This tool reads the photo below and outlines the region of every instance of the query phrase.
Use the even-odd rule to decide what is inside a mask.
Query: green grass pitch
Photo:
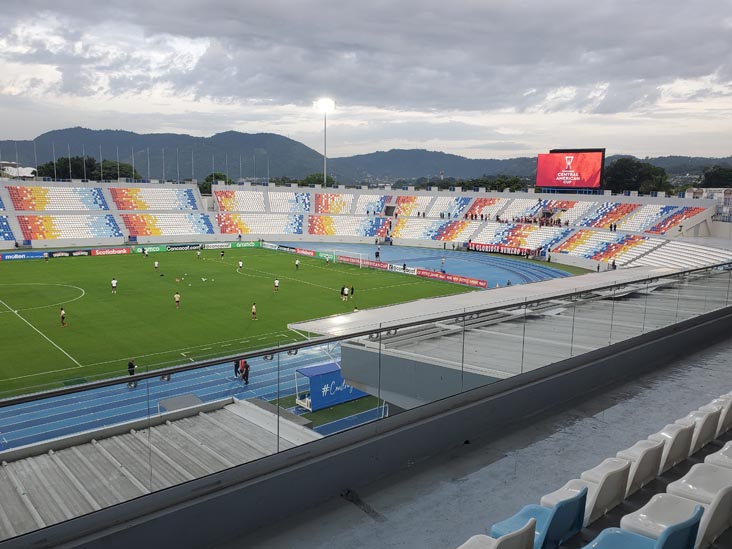
[[[219,250],[204,250],[199,260],[195,251],[159,253],[148,255],[60,258],[41,260],[0,262],[0,396],[72,384],[108,376],[126,374],[127,361],[134,356],[141,371],[298,341],[301,337],[286,328],[288,323],[330,315],[423,298],[467,292],[468,288],[421,278],[340,264],[326,265],[323,260],[258,249],[227,249],[222,260]],[[355,298],[344,304],[339,298],[342,285],[355,287]],[[68,327],[61,327],[60,308],[65,307]],[[258,321],[251,320],[251,305],[256,301]],[[111,293],[111,278],[118,279],[117,295]],[[175,308],[174,295],[177,290],[181,296],[180,310]],[[272,288],[275,277],[281,280],[278,293]],[[155,260],[161,264],[157,273],[152,266]],[[300,270],[295,270],[295,258],[300,259]],[[245,265],[241,271],[236,267],[240,259]]]

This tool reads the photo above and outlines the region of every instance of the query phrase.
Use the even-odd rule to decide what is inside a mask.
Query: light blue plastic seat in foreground
[[[491,529],[491,536],[497,538],[520,529],[532,518],[536,520],[534,544],[534,549],[557,549],[559,545],[575,535],[581,530],[583,524],[587,492],[587,488],[583,487],[574,497],[559,502],[552,508],[548,508],[537,505],[528,505],[512,517],[493,525]]]
[[[703,511],[702,506],[697,506],[692,516],[684,521],[668,527],[656,540],[617,528],[604,529],[600,534],[591,544],[587,545],[585,549],[694,549],[698,530]]]

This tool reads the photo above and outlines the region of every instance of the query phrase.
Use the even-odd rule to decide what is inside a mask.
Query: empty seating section
[[[499,214],[501,219],[509,222],[521,217],[534,217],[538,211],[541,205],[541,201],[536,199],[513,199],[508,206]]]
[[[123,234],[115,220],[113,215],[108,214],[86,215],[18,215],[18,220],[25,240],[80,239],[122,237]]]
[[[601,228],[609,228],[612,223],[616,223],[626,216],[633,212],[640,207],[640,204],[628,203],[604,202],[597,210],[586,216],[577,224],[581,226]]]
[[[395,238],[449,241],[463,242],[467,241],[480,225],[481,222],[469,221],[418,219],[401,219],[395,224],[391,234]]]
[[[562,223],[571,226],[576,225],[579,220],[591,214],[598,206],[598,202],[591,202],[577,201],[574,205],[561,212],[556,212],[555,217],[560,219]]]
[[[474,242],[485,244],[492,244],[510,247],[522,248],[534,250],[540,248],[551,247],[565,238],[572,230],[568,228],[554,227],[541,227],[537,225],[488,222],[479,233],[472,238]]]
[[[1,197],[0,198],[0,211],[4,211],[5,210],[5,206]]]
[[[124,211],[169,210],[199,210],[198,206],[192,189],[185,188],[181,189],[161,187],[149,188],[135,187],[131,188],[123,187],[109,187],[113,200],[119,210]]]
[[[383,212],[385,205],[391,202],[392,196],[390,195],[362,194],[359,196],[355,206],[354,215],[369,215],[380,214]]]
[[[31,186],[6,186],[14,207],[18,211],[64,211],[109,210],[109,206],[104,198],[101,188],[81,187],[53,187]]]
[[[516,515],[493,525],[490,536],[497,538],[521,531],[529,518],[536,519],[536,535],[528,547],[540,548],[574,546],[582,525],[587,527],[614,508],[631,503],[627,498],[656,479],[663,474],[678,478],[671,482],[662,482],[653,488],[657,493],[640,508],[621,517],[620,528],[606,528],[586,547],[595,549],[664,548],[703,549],[715,543],[721,534],[732,525],[732,442],[727,442],[722,449],[707,455],[701,464],[694,455],[732,428],[732,393],[721,396],[628,448],[566,483],[563,487],[540,498],[540,505],[527,505]],[[495,547],[495,540],[481,536],[487,547]],[[673,470],[678,464],[686,473],[679,478]],[[553,531],[550,540],[543,539],[543,532]],[[698,462],[688,468],[685,463],[690,459]],[[479,547],[472,541],[467,547]]]
[[[13,233],[8,220],[8,216],[0,216],[0,240],[12,241],[15,240]]]
[[[303,215],[293,214],[248,214],[218,213],[217,220],[221,234],[303,234]]]
[[[657,223],[661,219],[672,213],[678,206],[671,205],[647,204],[637,210],[624,219],[618,224],[618,228],[623,231],[642,232],[646,231]]]
[[[441,226],[438,231],[437,235],[433,238],[434,240],[456,242],[467,242],[470,236],[474,233],[478,226],[477,222],[463,221],[455,221],[453,220]]]
[[[220,211],[248,212],[259,213],[265,213],[264,193],[260,191],[222,190],[214,190],[215,196]]]
[[[122,214],[122,219],[129,232],[131,237],[150,236],[167,236],[215,234],[210,218],[205,214],[181,213],[159,213],[157,214]]]
[[[315,198],[315,213],[336,214],[350,214],[351,207],[353,198],[353,194],[332,194],[316,193]]]
[[[614,260],[619,265],[625,265],[642,254],[646,253],[663,243],[657,239],[651,239],[638,235],[625,235],[618,240],[608,242],[599,250],[592,255],[591,259],[598,261],[610,262]]]
[[[446,218],[461,218],[472,198],[460,196],[461,197],[440,197],[436,198],[432,206],[427,214],[428,217],[440,217],[441,213]]]
[[[282,213],[309,213],[311,210],[311,196],[309,192],[275,191],[269,191],[268,195],[271,212]]]
[[[632,265],[641,265],[678,268],[694,268],[726,262],[732,262],[732,251],[708,248],[684,242],[666,241],[663,245],[658,247],[647,254],[633,261]]]
[[[646,231],[655,234],[665,234],[668,230],[680,225],[683,221],[703,212],[707,209],[707,208],[684,206],[650,228]]]
[[[577,201],[571,200],[542,200],[542,204],[541,207],[542,211],[547,212],[553,215],[569,210],[573,208],[577,205]]]
[[[625,265],[642,255],[660,246],[663,241],[637,235],[618,234],[614,232],[596,231],[582,229],[573,234],[566,240],[552,250],[557,253],[562,253],[594,260],[608,262],[615,260],[618,265]]]
[[[378,237],[382,238],[386,236],[389,220],[383,217],[327,216],[321,216],[311,215],[308,219],[308,234],[314,235],[331,236],[368,237]]]
[[[396,208],[395,213],[399,216],[407,217],[412,216],[417,216],[418,212],[420,215],[427,211],[429,204],[433,201],[433,196],[408,196],[402,195],[396,197]]]
[[[505,207],[509,200],[504,198],[488,198],[480,197],[474,199],[472,204],[466,213],[470,217],[473,215],[480,217],[481,213],[487,220],[494,220],[498,212]]]

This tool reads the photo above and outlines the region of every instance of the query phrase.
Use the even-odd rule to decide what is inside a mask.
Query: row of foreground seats
[[[647,484],[700,450],[732,427],[732,392],[723,395],[658,432],[609,458],[557,490],[542,497],[539,505],[528,505],[512,517],[493,525],[490,536],[480,535],[472,537],[458,549],[546,549],[557,548]],[[732,524],[732,442],[728,442],[721,450],[706,457],[704,463],[694,465],[685,476],[667,486],[667,493],[657,494],[642,508],[623,517],[619,528],[607,528],[586,547],[594,549],[690,549],[707,547]]]

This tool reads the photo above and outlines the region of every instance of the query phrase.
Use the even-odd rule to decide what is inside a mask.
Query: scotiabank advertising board
[[[538,155],[536,182],[536,187],[573,188],[600,188],[604,152],[592,152],[555,152]]]

